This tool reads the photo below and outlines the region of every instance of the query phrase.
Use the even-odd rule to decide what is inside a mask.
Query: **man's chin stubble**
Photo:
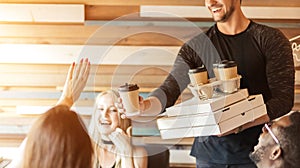
[[[264,147],[260,147],[253,152],[249,154],[250,159],[256,164],[260,162],[262,159],[264,155],[264,150],[265,152],[266,147],[262,146]]]

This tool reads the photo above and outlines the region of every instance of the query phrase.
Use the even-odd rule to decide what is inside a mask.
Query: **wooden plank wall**
[[[0,4],[39,5],[72,5],[82,5],[84,9],[82,15],[84,19],[81,21],[79,15],[77,21],[56,21],[50,20],[48,15],[44,14],[38,14],[45,16],[46,20],[41,20],[35,19],[29,20],[0,20],[0,47],[5,50],[7,44],[13,44],[12,50],[20,50],[19,45],[60,45],[65,46],[92,45],[107,46],[111,45],[124,46],[141,46],[180,47],[184,42],[192,37],[200,31],[205,30],[211,22],[211,18],[144,18],[139,15],[141,5],[184,6],[204,6],[204,0],[190,0],[186,1],[178,0],[130,0],[126,1],[122,0],[103,0],[99,1],[91,0],[2,0]],[[16,140],[24,137],[24,132],[14,132],[9,130],[15,130],[16,125],[21,126],[27,126],[31,124],[38,115],[21,115],[16,113],[18,106],[49,106],[54,105],[60,94],[66,75],[69,64],[65,63],[60,63],[59,60],[54,63],[45,62],[41,63],[21,62],[17,63],[0,62],[0,139],[4,140],[4,144],[14,136]],[[103,90],[120,85],[119,79],[130,79],[129,82],[138,83],[141,87],[143,92],[147,92],[158,86],[164,79],[170,69],[170,65],[163,62],[157,66],[143,64],[139,65],[93,64],[92,71],[93,77],[90,78],[85,93],[90,96],[81,98],[77,105],[80,106],[92,106],[95,94]],[[276,18],[268,19],[259,19],[251,18],[256,21],[272,24],[281,29],[288,38],[293,38],[300,34],[299,20],[291,19],[280,19]],[[253,0],[249,1],[243,0],[243,6],[256,7],[300,7],[300,0],[288,0],[284,1],[278,0]],[[179,23],[185,23],[190,24],[189,20],[199,26],[183,26]],[[299,39],[295,39],[296,46],[295,53],[298,48]],[[9,51],[0,57],[10,57]],[[70,54],[67,53],[60,59],[69,58]],[[58,47],[54,53],[62,52]],[[51,55],[47,49],[45,54]],[[23,54],[24,57],[30,57],[30,55]],[[118,74],[114,73],[118,68]],[[32,14],[33,18],[38,16]],[[90,117],[85,116],[87,120]]]

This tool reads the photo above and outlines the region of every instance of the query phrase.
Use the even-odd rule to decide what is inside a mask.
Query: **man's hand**
[[[122,113],[121,116],[122,119],[128,118],[133,119],[136,117],[140,116],[139,115],[133,116],[126,116],[126,110],[123,105],[122,100],[123,99],[119,98],[117,103],[116,106],[117,107],[118,107],[120,113]],[[145,109],[145,105],[143,97],[139,96],[139,112],[140,112],[139,114],[141,115]]]
[[[81,59],[79,64],[75,64],[75,62],[72,63],[69,69],[67,77],[64,85],[63,92],[57,104],[61,104],[66,105],[70,108],[78,99],[79,98],[81,93],[85,86],[89,75],[90,69],[90,63],[88,59],[86,58],[85,60]]]
[[[126,108],[125,110],[122,104],[122,100],[120,99],[119,98],[118,102],[116,106],[121,110],[119,111],[124,114],[121,115],[121,118],[129,118],[133,120],[136,118],[139,118],[139,116],[157,116],[162,110],[162,106],[158,98],[154,97],[149,97],[145,99],[143,99],[140,95],[139,97],[139,101],[140,111],[139,115],[133,116],[126,116]]]

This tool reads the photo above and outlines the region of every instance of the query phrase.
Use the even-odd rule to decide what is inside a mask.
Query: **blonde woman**
[[[94,141],[95,161],[95,167],[100,167],[105,168],[110,167],[133,168],[142,167],[147,167],[147,153],[145,149],[141,147],[133,146],[130,139],[129,131],[127,131],[131,124],[129,119],[121,119],[120,114],[120,110],[116,106],[117,101],[118,103],[119,94],[113,90],[109,90],[101,93],[97,96],[95,103],[94,111],[91,120],[89,130],[90,135]]]

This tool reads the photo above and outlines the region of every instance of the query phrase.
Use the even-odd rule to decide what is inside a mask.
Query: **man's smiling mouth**
[[[220,8],[214,8],[210,10],[214,13],[220,12],[219,11],[221,10],[221,6]]]

